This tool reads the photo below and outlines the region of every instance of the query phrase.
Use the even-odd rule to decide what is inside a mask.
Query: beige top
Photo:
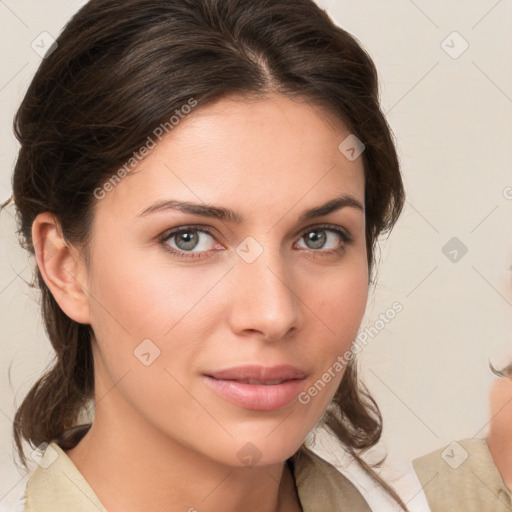
[[[504,483],[495,465],[488,447],[486,439],[464,439],[414,460],[413,466],[422,485],[432,512],[507,512],[512,511],[512,499],[511,492]]]
[[[52,442],[46,448],[35,469],[28,480],[24,495],[17,510],[25,512],[107,512],[105,508],[78,469],[57,443]],[[291,466],[303,512],[371,512],[369,506],[355,486],[333,466],[314,453],[302,450],[293,457]]]

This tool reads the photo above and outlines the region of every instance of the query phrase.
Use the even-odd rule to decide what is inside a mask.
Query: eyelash
[[[215,238],[213,230],[205,226],[184,226],[179,228],[168,231],[159,237],[159,242],[165,250],[169,252],[174,256],[186,259],[190,259],[205,258],[204,254],[210,251],[193,252],[183,251],[179,251],[169,246],[168,241],[174,237],[182,233],[186,233],[191,231],[204,232]],[[344,231],[335,225],[326,224],[309,227],[301,232],[299,239],[306,234],[315,231],[319,231],[323,230],[332,232],[338,235],[343,242],[338,249],[324,250],[317,250],[311,249],[307,252],[318,253],[329,255],[336,253],[343,253],[345,250],[345,244],[349,244],[355,240]]]

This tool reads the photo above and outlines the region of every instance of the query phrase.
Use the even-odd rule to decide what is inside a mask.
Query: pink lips
[[[266,367],[254,365],[230,368],[205,374],[205,380],[216,392],[229,401],[244,408],[253,410],[266,411],[274,410],[290,404],[297,398],[303,387],[306,374],[297,368],[289,365],[283,365],[271,367]]]

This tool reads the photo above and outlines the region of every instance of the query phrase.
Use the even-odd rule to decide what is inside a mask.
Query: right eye
[[[203,254],[215,249],[215,239],[209,229],[204,227],[200,228],[192,227],[181,227],[168,232],[162,237],[160,241],[166,250],[179,257],[188,258],[193,258],[204,257]]]

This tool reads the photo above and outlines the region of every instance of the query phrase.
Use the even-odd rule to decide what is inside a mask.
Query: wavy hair
[[[157,127],[192,97],[202,106],[232,95],[263,97],[270,93],[304,97],[336,115],[364,144],[366,238],[369,278],[372,283],[377,237],[392,230],[404,205],[404,190],[392,134],[380,107],[377,73],[371,58],[353,36],[338,26],[311,0],[90,0],[71,18],[57,39],[57,48],[43,59],[14,118],[14,133],[21,144],[13,175],[13,193],[22,245],[34,254],[30,228],[37,214],[48,211],[55,215],[68,242],[82,249],[85,256],[90,238],[96,190],[142,145]],[[94,398],[94,368],[91,347],[91,327],[71,320],[59,307],[36,266],[35,283],[40,289],[42,317],[56,356],[52,366],[34,384],[15,413],[13,435],[19,459],[28,467],[21,441],[25,440],[35,447],[55,440],[68,449],[77,443],[87,425],[79,425]],[[357,380],[356,365],[352,359],[322,422],[358,461],[405,508],[398,495],[361,459],[363,452],[377,443],[382,432],[382,417],[374,400]]]

